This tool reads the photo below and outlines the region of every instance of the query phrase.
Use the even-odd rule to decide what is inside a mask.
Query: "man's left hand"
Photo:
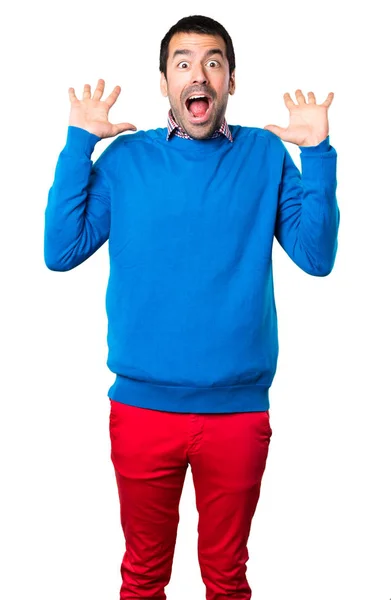
[[[284,101],[290,113],[290,122],[288,127],[282,128],[276,125],[266,125],[264,128],[274,133],[284,141],[293,143],[302,146],[316,146],[325,139],[329,134],[328,113],[328,109],[332,102],[335,93],[329,93],[325,101],[321,104],[316,104],[315,96],[313,92],[308,92],[308,104],[300,88],[295,93],[298,104],[295,104],[289,93],[284,93]]]

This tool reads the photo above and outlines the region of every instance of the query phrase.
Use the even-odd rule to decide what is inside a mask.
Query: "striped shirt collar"
[[[177,123],[172,112],[171,107],[168,114],[167,131],[168,129],[166,140],[170,140],[169,139],[172,133],[180,137],[188,139],[192,139]],[[232,134],[231,133],[227,122],[225,118],[224,119],[222,125],[212,134],[211,138],[215,138],[221,135],[225,135],[229,140],[229,141],[233,142]]]

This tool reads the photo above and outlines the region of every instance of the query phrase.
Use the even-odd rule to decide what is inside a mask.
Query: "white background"
[[[73,85],[79,98],[85,82],[95,86],[99,77],[105,78],[107,94],[118,84],[123,90],[110,114],[113,122],[129,121],[141,129],[165,127],[169,101],[159,93],[159,45],[167,30],[182,17],[200,13],[220,21],[231,34],[236,54],[236,94],[228,99],[227,122],[260,127],[270,123],[286,126],[289,118],[282,94],[313,90],[321,103],[332,90],[336,95],[329,111],[330,141],[338,153],[337,196],[341,212],[338,255],[333,272],[323,279],[302,273],[275,241],[273,253],[276,300],[279,320],[280,354],[276,376],[270,392],[272,439],[258,507],[252,524],[247,575],[255,600],[387,600],[391,597],[390,384],[390,146],[389,29],[385,2],[301,1],[239,2],[229,7],[226,2],[166,3],[68,1],[63,3],[14,3],[2,16],[1,132],[2,274],[1,315],[2,376],[1,431],[1,564],[0,597],[9,600],[107,600],[119,598],[120,566],[124,549],[116,484],[110,454],[107,392],[115,377],[107,368],[105,295],[108,273],[107,244],[77,269],[63,273],[49,271],[43,261],[44,212],[58,156],[65,143],[69,110],[68,88]],[[168,600],[198,600],[206,596],[197,561],[197,511],[189,468],[179,510],[181,515],[172,578],[166,590]],[[287,147],[300,169],[300,149],[288,143]],[[95,161],[111,139],[98,142],[93,157]]]

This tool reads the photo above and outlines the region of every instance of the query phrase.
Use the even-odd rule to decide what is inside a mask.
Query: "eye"
[[[190,64],[186,61],[182,61],[182,62],[178,64],[178,66],[181,70],[182,69],[181,65],[186,65]],[[218,61],[214,60],[210,60],[209,63],[216,64],[214,65],[219,66],[220,63]],[[215,68],[214,66],[213,68]]]

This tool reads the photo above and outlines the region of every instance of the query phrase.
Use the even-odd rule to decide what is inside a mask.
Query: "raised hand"
[[[284,101],[289,111],[290,121],[288,127],[284,128],[274,125],[266,125],[264,128],[274,133],[284,141],[290,142],[302,146],[316,146],[327,137],[329,133],[328,114],[328,109],[332,102],[335,93],[329,93],[325,101],[321,104],[316,104],[315,96],[313,92],[308,92],[308,104],[300,88],[295,93],[298,104],[295,104],[289,93],[284,93]]]
[[[115,136],[127,130],[138,130],[135,125],[128,123],[111,124],[108,119],[108,113],[110,109],[116,101],[119,95],[121,90],[120,86],[116,86],[112,92],[105,100],[101,100],[106,82],[100,78],[95,91],[91,99],[91,87],[88,83],[84,85],[83,99],[81,101],[76,97],[74,88],[68,88],[69,96],[71,104],[69,123],[70,125],[82,128],[102,138],[106,138]]]

